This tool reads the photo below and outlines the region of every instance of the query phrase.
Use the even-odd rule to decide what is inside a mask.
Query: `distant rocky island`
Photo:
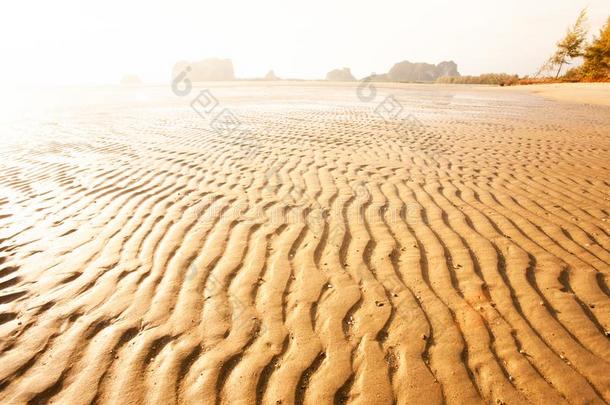
[[[356,79],[352,74],[350,69],[346,67],[345,67],[341,69],[336,69],[331,71],[327,73],[326,78],[326,80],[333,81],[356,81]]]
[[[190,80],[197,82],[198,81],[224,81],[235,80],[233,65],[231,59],[210,58],[195,62],[181,61],[175,64],[172,70],[172,78],[177,77],[182,72],[186,71]]]
[[[271,81],[273,81],[282,80],[278,77],[277,77],[273,70],[271,70],[265,75],[264,80]]]
[[[450,78],[460,77],[457,64],[452,61],[445,61],[436,65],[427,63],[413,63],[405,60],[394,65],[386,74],[373,74],[363,79],[364,80],[403,82],[434,82],[441,77]],[[185,73],[191,81],[225,81],[236,80],[231,59],[208,58],[197,62],[181,61],[176,63],[172,70],[172,78],[176,78],[180,73]],[[327,81],[358,81],[347,66],[329,71],[326,76]],[[261,79],[271,81],[280,80],[272,69]]]
[[[452,61],[445,61],[436,65],[427,63],[414,63],[407,61],[403,61],[395,64],[386,74],[373,74],[363,79],[365,80],[402,82],[434,82],[441,77],[461,77],[456,63]],[[328,73],[326,77],[327,80],[338,81],[356,80],[352,75],[348,68],[334,70]]]
[[[397,81],[401,82],[406,81],[435,81],[441,77],[459,77],[460,75],[457,68],[457,64],[452,61],[446,61],[435,65],[427,63],[412,63],[408,61],[401,61],[403,62],[396,63],[390,70],[387,75],[390,81]]]

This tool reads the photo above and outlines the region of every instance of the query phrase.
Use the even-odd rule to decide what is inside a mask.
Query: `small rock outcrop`
[[[183,72],[186,71],[189,79],[194,82],[201,81],[227,81],[235,79],[234,71],[232,61],[228,59],[209,58],[196,62],[181,61],[175,64],[172,70],[172,78],[175,78]]]
[[[269,81],[275,81],[280,80],[280,78],[276,76],[273,70],[271,70],[265,75],[264,80]]]
[[[345,67],[342,69],[336,69],[331,71],[327,73],[326,78],[326,80],[333,81],[356,81],[355,77],[352,74],[349,68]]]

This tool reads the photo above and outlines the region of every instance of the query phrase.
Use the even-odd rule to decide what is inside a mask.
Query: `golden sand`
[[[496,88],[379,84],[374,97],[350,84],[240,83],[209,88],[219,104],[211,115],[200,115],[189,106],[199,89],[186,97],[176,97],[166,88],[93,89],[93,101],[69,103],[4,125],[0,141],[0,403],[157,403],[370,404],[409,403],[432,404],[604,403],[610,401],[610,224],[610,107],[553,102],[525,91]],[[210,127],[211,119],[224,107],[241,121],[240,131]],[[382,104],[390,94],[398,112]]]

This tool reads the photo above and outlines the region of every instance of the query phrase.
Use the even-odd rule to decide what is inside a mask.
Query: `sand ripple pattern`
[[[359,102],[353,86],[215,86],[213,94],[239,117],[250,135],[215,133],[187,104],[164,89],[121,90],[148,94],[89,108],[82,107],[4,126],[0,147],[0,403],[316,404],[431,404],[610,403],[610,108],[558,103],[507,90],[414,86],[380,89],[380,98],[391,92],[422,125],[395,126],[375,113],[375,103]]]

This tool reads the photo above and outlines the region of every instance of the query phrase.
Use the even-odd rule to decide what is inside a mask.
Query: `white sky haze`
[[[172,65],[180,59],[197,60],[209,57],[232,58],[238,78],[261,77],[272,68],[282,78],[323,78],[330,69],[349,66],[356,77],[387,72],[394,63],[404,60],[434,63],[454,59],[463,75],[496,72],[532,74],[553,50],[555,43],[575,20],[581,8],[588,7],[591,33],[597,33],[610,15],[610,0],[461,0],[401,1],[397,0],[353,1],[314,0],[298,2],[292,0],[158,1],[78,1],[74,0],[34,1],[4,1],[0,7],[0,51],[3,56],[0,66],[0,84],[94,84],[117,83],[125,73],[137,73],[147,84],[168,82]]]

